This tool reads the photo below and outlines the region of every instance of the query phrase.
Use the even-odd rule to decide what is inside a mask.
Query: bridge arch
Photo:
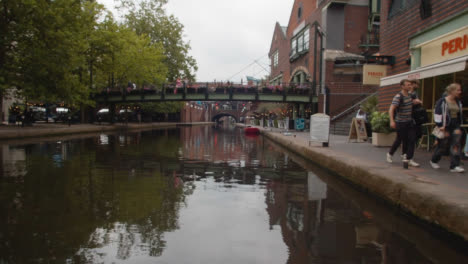
[[[222,113],[218,113],[212,117],[212,122],[216,122],[223,117],[227,117],[226,116],[234,118],[235,122],[238,123],[239,121],[237,116],[230,113],[220,112]]]

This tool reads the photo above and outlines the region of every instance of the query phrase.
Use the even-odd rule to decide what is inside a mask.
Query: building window
[[[409,9],[419,2],[421,1],[419,0],[393,0],[390,5],[388,17],[389,20],[395,16],[402,14],[404,11]]]
[[[292,56],[296,55],[297,51],[297,40],[295,39],[293,39],[291,43],[291,56]]]
[[[431,17],[432,15],[432,9],[431,0],[421,0],[420,11],[420,13],[421,19],[425,19]]]
[[[302,11],[303,7],[302,9],[302,3],[300,3],[298,8],[297,15],[298,19],[301,19],[302,15]]]
[[[304,37],[304,50],[308,50],[309,48],[309,29],[307,28],[304,32],[303,39]]]
[[[277,49],[273,55],[273,66],[275,69],[278,65],[279,61],[279,52]]]
[[[303,51],[304,47],[304,39],[303,35],[297,38],[297,40],[298,52],[301,53]]]
[[[291,49],[290,56],[293,57],[298,54],[300,55],[308,51],[309,49],[309,28],[307,27],[306,29],[298,34],[294,37],[292,38],[291,43]]]

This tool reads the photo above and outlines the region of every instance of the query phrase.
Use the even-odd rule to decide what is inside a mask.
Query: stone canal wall
[[[286,136],[277,132],[261,130],[263,135],[291,151],[324,168],[336,174],[365,192],[369,193],[382,199],[391,205],[400,209],[436,227],[441,227],[451,233],[468,241],[468,194],[465,190],[446,185],[433,184],[420,177],[409,177],[407,173],[401,173],[402,168],[385,167],[370,161],[359,155],[353,155],[341,152],[333,148],[333,141],[330,148],[324,148],[318,145],[310,146],[307,137]]]

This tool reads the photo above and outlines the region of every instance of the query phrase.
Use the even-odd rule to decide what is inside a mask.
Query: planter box
[[[393,143],[396,138],[396,132],[388,133],[390,134],[381,133],[377,133],[373,132],[372,135],[372,143],[374,146],[381,147],[390,147]]]

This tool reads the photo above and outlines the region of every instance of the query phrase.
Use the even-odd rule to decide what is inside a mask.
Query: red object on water
[[[245,134],[252,135],[256,135],[260,134],[260,130],[258,128],[252,127],[246,127],[244,130]]]

